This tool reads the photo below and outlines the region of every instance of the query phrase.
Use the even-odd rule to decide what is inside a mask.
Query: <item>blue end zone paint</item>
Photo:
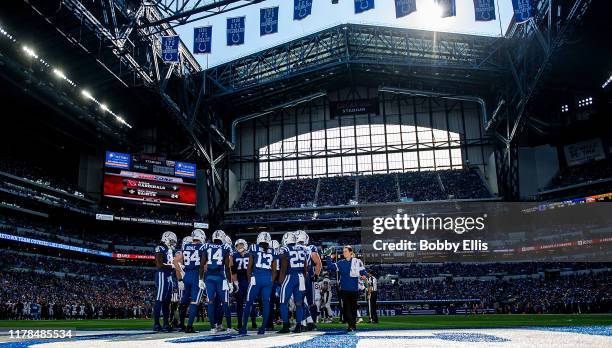
[[[168,340],[167,343],[183,343],[206,342],[212,342],[223,341],[235,338],[241,337],[245,337],[245,335],[229,334],[220,334],[218,335],[194,336]],[[264,337],[263,335],[259,337]]]
[[[362,331],[359,336],[354,333],[346,333],[346,331],[331,331],[324,334],[313,338],[304,342],[288,345],[283,347],[297,348],[324,347],[356,348],[360,340],[386,340],[390,339],[397,340],[404,340],[406,345],[411,343],[418,345],[418,340],[431,339],[436,339],[445,341],[464,342],[509,342],[510,340],[492,335],[477,333],[463,333],[459,332],[437,333],[425,336],[409,335],[385,336],[369,336],[362,334],[368,331]]]
[[[583,334],[603,336],[612,336],[612,326],[570,326],[566,327],[530,327],[526,329],[548,331],[561,332],[578,333]]]

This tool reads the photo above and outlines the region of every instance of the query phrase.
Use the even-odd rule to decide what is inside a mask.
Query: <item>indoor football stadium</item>
[[[612,2],[604,0],[11,0],[0,3],[0,100],[4,109],[0,133],[0,348],[161,347],[471,347],[612,347],[612,44]]]

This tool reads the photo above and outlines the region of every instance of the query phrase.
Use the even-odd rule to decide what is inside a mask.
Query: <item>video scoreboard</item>
[[[103,193],[105,197],[115,198],[148,204],[167,204],[189,206],[196,206],[196,165],[192,163],[167,160],[161,157],[144,155],[136,155],[107,151],[104,164],[104,184]]]

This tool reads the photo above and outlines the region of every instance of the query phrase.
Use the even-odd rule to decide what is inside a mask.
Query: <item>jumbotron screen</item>
[[[191,163],[172,161],[157,157],[142,155],[133,155],[107,151],[104,167],[104,179],[103,196],[148,204],[154,203],[189,206],[196,206],[196,165]]]

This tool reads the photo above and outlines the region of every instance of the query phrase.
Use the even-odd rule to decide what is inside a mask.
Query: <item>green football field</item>
[[[420,316],[380,317],[380,324],[372,324],[364,323],[358,324],[358,328],[367,329],[377,328],[384,329],[391,329],[396,328],[400,329],[469,328],[502,327],[540,326],[571,326],[594,325],[612,325],[612,314],[559,315],[535,315],[518,314],[514,315],[475,315],[463,316],[459,315],[449,316],[432,315]],[[152,320],[129,319],[117,320],[56,320],[52,321],[6,320],[0,321],[0,328],[68,328],[84,330],[91,329],[150,329],[152,325]],[[320,324],[319,328],[345,328],[345,324],[335,323],[333,324]],[[208,323],[196,323],[194,328],[206,331],[209,327]]]

